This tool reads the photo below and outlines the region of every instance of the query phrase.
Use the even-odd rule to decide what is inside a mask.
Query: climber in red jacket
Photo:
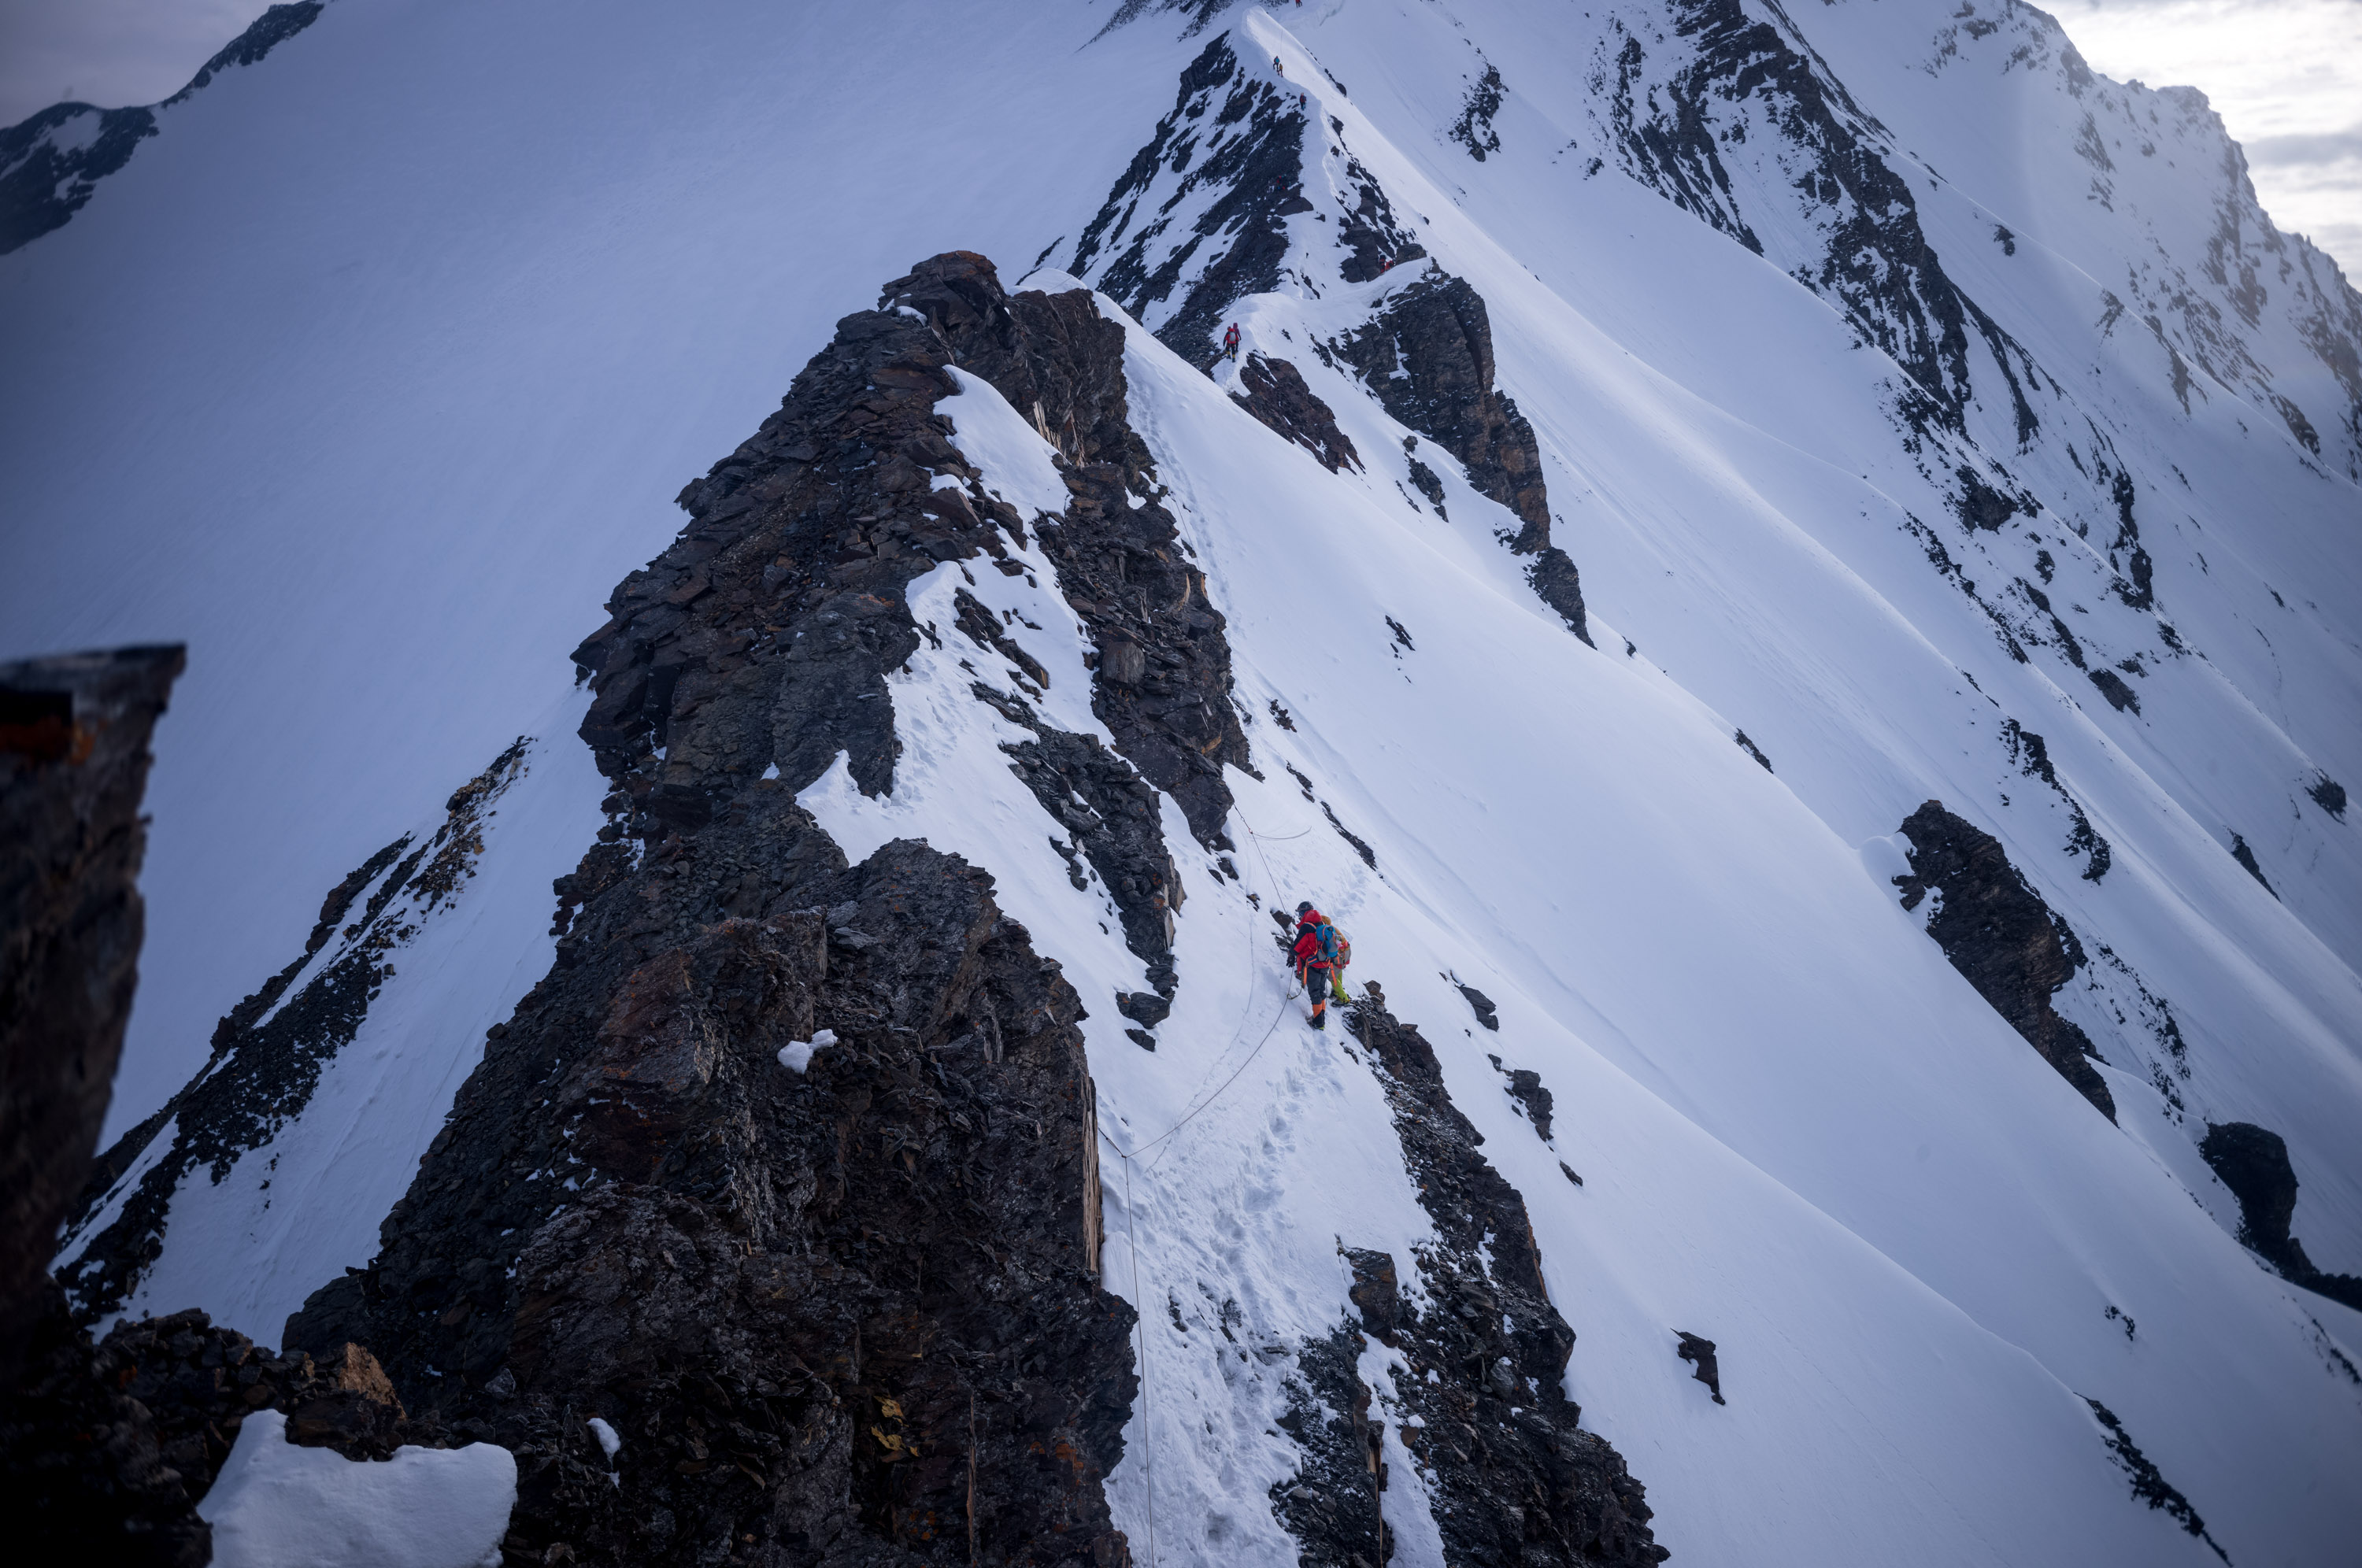
[[[1344,999],[1338,971],[1341,966],[1342,939],[1332,923],[1308,900],[1297,905],[1298,925],[1291,952],[1299,981],[1305,986],[1311,1003],[1311,1026],[1325,1031],[1325,1011],[1334,986],[1339,1001]]]

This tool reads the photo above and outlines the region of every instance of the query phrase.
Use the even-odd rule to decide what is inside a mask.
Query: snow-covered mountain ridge
[[[94,1311],[204,1306],[260,1337],[348,1266],[296,1331],[364,1338],[418,1402],[498,1425],[568,1478],[583,1442],[535,1402],[579,1397],[628,1433],[596,1539],[687,1554],[695,1517],[800,1561],[778,1520],[828,1518],[850,1553],[959,1477],[879,1456],[963,1453],[956,1388],[822,1364],[892,1317],[967,1335],[960,1312],[867,1260],[790,1333],[827,1396],[792,1417],[852,1468],[850,1515],[778,1500],[837,1463],[744,1449],[750,1484],[660,1479],[688,1396],[541,1329],[590,1255],[679,1269],[637,1213],[699,1214],[698,1264],[645,1309],[732,1324],[714,1237],[741,1233],[788,1289],[799,1144],[862,1073],[1050,1074],[1095,1103],[1045,1169],[1105,1272],[1053,1264],[1041,1343],[1076,1333],[1070,1422],[1106,1475],[1058,1507],[1157,1560],[1486,1560],[1518,1430],[1550,1380],[1646,1487],[1654,1539],[1682,1559],[2334,1561],[2362,1417],[2344,1276],[2362,1273],[2357,869],[2340,780],[2356,777],[2355,294],[2314,250],[2272,231],[2201,105],[2092,77],[2048,18],[2025,7],[1358,6],[840,20],[723,9],[663,39],[595,14],[541,59],[530,17],[343,3],[253,69],[195,97],[63,226],[0,263],[28,370],[8,393],[26,513],[98,520],[26,538],[43,601],[11,587],[10,621],[60,641],[178,630],[193,642],[189,693],[160,737],[151,982],[130,1057],[157,1066],[298,950],[313,956],[133,1144],[64,1256]],[[400,859],[338,879],[501,754],[512,776],[454,899],[425,901],[359,1023],[293,1041],[319,1087],[223,1138],[206,1085],[272,1081],[260,1040],[375,934],[304,938]],[[1004,928],[1059,970],[1037,1058],[890,931],[866,889],[936,886],[933,855],[988,873],[993,987],[1033,986]],[[996,257],[1030,342],[1122,336],[1119,377],[1022,383],[977,344],[1000,317],[960,289],[889,293],[875,319],[930,348],[873,356],[836,319],[920,256],[970,245]],[[613,1127],[594,1079],[641,993],[704,1030],[692,1110]],[[1309,895],[1349,928],[1374,997],[1343,1041],[1301,1029],[1267,916]],[[1527,1228],[1531,1266],[1422,1198],[1418,1130],[1459,1118]],[[1029,1170],[1039,1156],[897,1110],[906,1174]],[[659,499],[742,435],[818,348],[789,403],[846,423],[832,448],[777,418],[681,495],[693,521],[668,547]],[[1584,1484],[1555,1480],[1520,1529],[1529,1551],[1580,1552]],[[844,136],[886,51],[928,126]],[[387,147],[403,103],[465,104],[505,68],[504,104]],[[712,1171],[670,1138],[746,1113],[770,1131]],[[173,236],[188,275],[167,291],[124,258],[140,232]],[[738,942],[800,1001],[730,1001]],[[877,447],[858,428],[918,392],[942,418]],[[767,1046],[825,1026],[847,1043],[789,1077]],[[1067,1223],[995,1198],[984,1221],[1034,1247]],[[1103,1289],[1138,1311],[1128,1350],[1085,1325]],[[719,39],[788,73],[756,89],[712,68]],[[830,1402],[858,1390],[903,1412],[866,1438]],[[1692,1378],[1678,1333],[1712,1341],[1725,1405]],[[1506,1313],[1498,1353],[1457,1339],[1480,1297]],[[154,581],[136,612],[102,565],[130,549]],[[138,423],[93,417],[136,363]],[[555,679],[575,647],[591,707]]]

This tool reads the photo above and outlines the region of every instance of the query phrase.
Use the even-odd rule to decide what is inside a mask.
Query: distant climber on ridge
[[[1236,323],[1232,323],[1228,326],[1222,340],[1224,357],[1235,362],[1242,336]]]

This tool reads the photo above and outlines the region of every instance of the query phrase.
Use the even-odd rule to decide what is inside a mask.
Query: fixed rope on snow
[[[1127,1152],[1101,1124],[1097,1126],[1098,1135],[1123,1163],[1125,1215],[1135,1305],[1135,1341],[1140,1367],[1143,1457],[1151,1568],[1160,1568],[1154,1520],[1153,1408],[1145,1341],[1146,1312],[1140,1280],[1135,1212],[1131,1186],[1131,1169],[1139,1155],[1161,1143],[1167,1146],[1150,1162],[1151,1169],[1170,1150],[1169,1141],[1223,1096],[1261,1054],[1298,993],[1292,979],[1270,1024],[1249,1055],[1214,1091],[1164,1132]],[[1256,854],[1272,888],[1279,886],[1260,847],[1263,836],[1255,832],[1239,811],[1242,825],[1256,845]],[[1254,926],[1249,922],[1250,974],[1252,977]],[[1247,1021],[1248,1012],[1242,1011],[1236,1041]],[[1248,1009],[1253,1006],[1251,984]]]

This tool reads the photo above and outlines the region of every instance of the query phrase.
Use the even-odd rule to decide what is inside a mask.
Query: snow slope
[[[1259,780],[1233,770],[1237,879],[1182,852],[1175,1010],[1142,1053],[1106,999],[1142,982],[1102,889],[1075,887],[945,640],[896,676],[897,786],[871,801],[837,769],[802,797],[853,857],[901,834],[968,856],[1084,994],[1108,1159],[1107,1281],[1141,1306],[1147,1386],[1114,1486],[1119,1523],[1173,1562],[1293,1561],[1265,1495],[1297,1463],[1273,1428],[1292,1352],[1347,1314],[1341,1242],[1410,1259],[1427,1233],[1374,1078],[1346,1043],[1303,1030],[1263,911],[1319,897],[1528,1201],[1554,1301],[1580,1333],[1568,1388],[1644,1483],[1678,1562],[2207,1562],[2207,1545],[2136,1499],[2086,1399],[2112,1410],[2234,1562],[2329,1562],[2358,1531],[2362,1318],[2257,1267],[2193,1144],[2208,1121],[2253,1120],[2287,1135],[2301,1184],[2294,1230],[2324,1269],[2362,1272],[2362,863],[2314,780],[2362,778],[2362,604],[2351,403],[2331,352],[2353,297],[2310,248],[2270,234],[2188,100],[2078,78],[2047,17],[1915,4],[1823,7],[1328,3],[1187,17],[1091,6],[845,13],[712,3],[677,14],[344,1],[264,62],[189,100],[67,226],[0,260],[12,556],[0,620],[26,647],[188,635],[192,673],[159,744],[148,970],[115,1123],[138,1121],[201,1064],[211,1022],[299,946],[321,893],[524,730],[544,739],[529,832],[489,840],[475,923],[427,933],[477,977],[398,998],[226,1187],[190,1176],[137,1305],[201,1305],[269,1341],[293,1298],[363,1253],[481,1035],[549,958],[535,893],[589,836],[598,789],[550,710],[606,589],[672,536],[669,489],[744,436],[837,317],[917,256],[955,246],[1063,265],[1204,46],[1227,25],[1253,77],[1308,95],[1284,277],[1227,313],[1330,404],[1366,467],[1330,474],[1142,328],[1129,354],[1132,406],[1228,630]],[[1538,432],[1561,545],[1582,567],[1595,649],[1573,639],[1495,536],[1516,523],[1426,441],[1445,501],[1421,504],[1399,424],[1317,351],[1433,268],[1470,281],[1489,309],[1501,380]],[[2094,956],[2059,1001],[2100,1045],[2122,1127],[2100,1118],[1973,993],[1893,897],[1896,823],[1932,797],[1991,832]],[[1044,715],[1104,738],[1049,561],[972,585],[1052,675]],[[944,406],[992,486],[1025,512],[1063,504],[1040,437],[980,382]],[[1380,183],[1429,258],[1348,284],[1336,259],[1353,160]],[[1418,1463],[1389,1437],[1398,1561],[1438,1561]],[[1560,1110],[1546,1146],[1487,1056],[1541,1073]],[[1685,100],[1718,132],[1715,184],[1694,142],[1640,157]],[[1671,1354],[1676,1328],[1720,1343],[1727,1408]],[[1783,61],[1757,95],[1716,96],[1717,60]],[[1998,529],[1969,523],[1961,468],[2014,507]],[[944,622],[955,564],[912,586],[914,613]],[[1453,980],[1494,999],[1502,1028],[1484,1032]],[[250,1165],[279,1163],[268,1236]],[[1981,310],[1947,357],[1945,300]],[[1850,158],[1835,200],[1796,184]]]

